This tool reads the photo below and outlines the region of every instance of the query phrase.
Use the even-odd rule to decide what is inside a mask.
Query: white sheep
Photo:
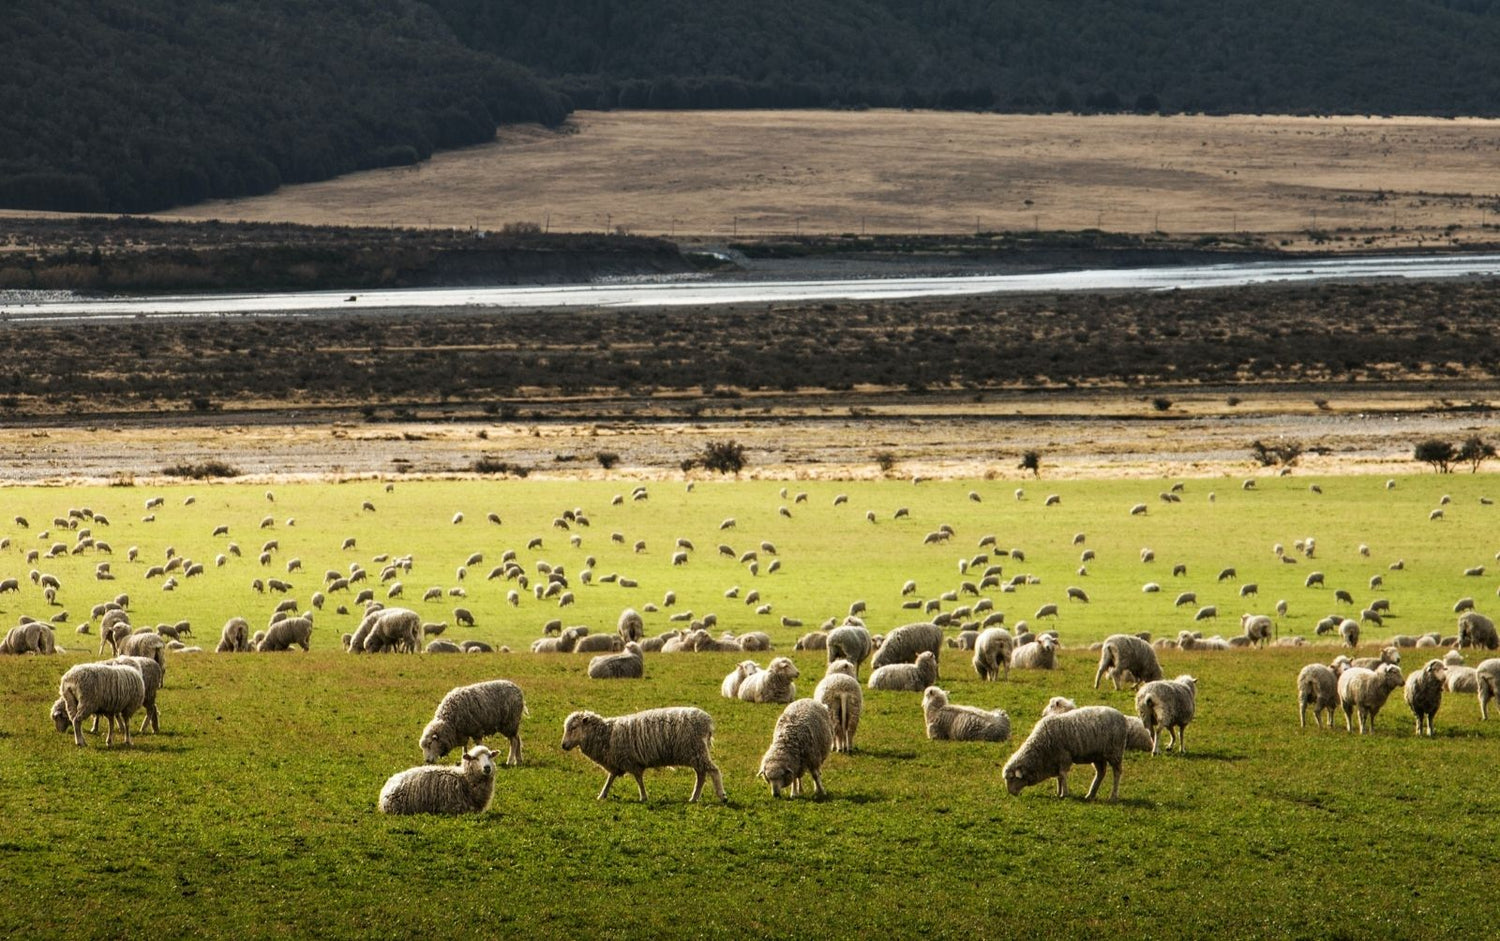
[[[161,664],[149,657],[133,656],[122,656],[110,662],[120,663],[133,667],[141,673],[144,684],[144,695],[142,703],[144,714],[138,733],[144,733],[148,723],[153,733],[159,733],[159,713],[156,701],[156,697],[164,682],[165,671]],[[95,714],[93,731],[97,731],[98,714]]]
[[[287,618],[269,626],[265,633],[265,637],[256,646],[256,650],[262,652],[288,651],[292,646],[299,646],[305,651],[310,650],[310,637],[313,626],[311,618],[307,616]]]
[[[1483,647],[1489,649],[1500,647],[1500,637],[1497,633],[1493,620],[1477,611],[1470,610],[1463,613],[1458,619],[1458,647]]]
[[[116,724],[123,731],[127,746],[132,744],[128,722],[143,705],[145,697],[145,682],[141,671],[133,665],[116,662],[79,663],[64,673],[59,683],[59,697],[52,707],[51,714],[58,732],[73,731],[76,745],[83,748],[82,721],[90,716],[103,715],[107,723],[106,745],[111,745]]]
[[[944,639],[942,628],[930,622],[920,622],[897,627],[889,632],[872,658],[872,666],[876,669],[893,664],[909,664],[915,661],[920,652],[931,652],[935,661],[939,658]],[[919,692],[930,682],[915,690]]]
[[[796,689],[794,681],[800,674],[793,661],[786,657],[777,657],[770,661],[766,669],[747,675],[738,687],[737,698],[743,701],[755,703],[789,703],[796,699]]]
[[[616,653],[622,651],[625,645],[618,634],[591,634],[584,636],[580,636],[573,648],[573,652],[586,653]]]
[[[495,780],[495,766],[492,752],[486,746],[477,745],[462,756],[460,764],[452,766],[421,765],[398,773],[387,780],[380,793],[378,807],[383,814],[449,814],[482,813],[490,806]]]
[[[998,679],[1003,671],[1004,677],[1008,679],[1014,640],[1011,634],[1003,628],[991,627],[979,633],[974,644],[973,666],[980,679],[990,681]]]
[[[813,779],[815,798],[827,796],[821,780],[821,768],[830,753],[834,738],[834,726],[828,707],[815,699],[798,699],[787,705],[776,722],[771,742],[760,763],[757,775],[767,781],[772,788],[774,797],[779,797],[783,789],[788,789],[793,797],[801,795],[801,777],[808,773]]]
[[[1161,754],[1160,733],[1165,730],[1170,740],[1165,748],[1170,751],[1175,743],[1181,755],[1186,755],[1185,727],[1194,718],[1196,702],[1196,678],[1186,673],[1171,680],[1158,680],[1142,684],[1136,694],[1136,711],[1152,739],[1152,754]]]
[[[632,608],[626,608],[620,614],[617,623],[617,631],[623,642],[640,642],[644,636],[644,622],[641,614]]]
[[[829,631],[826,640],[826,656],[829,663],[842,659],[851,662],[857,670],[870,656],[874,645],[869,630],[861,624],[846,623]]]
[[[1153,746],[1152,737],[1141,720],[1136,716],[1127,715],[1126,719],[1127,725],[1127,734],[1126,749],[1151,753]],[[1042,716],[1061,714],[1077,708],[1076,702],[1061,696],[1053,696],[1042,709]]]
[[[1323,712],[1327,712],[1329,729],[1333,728],[1335,710],[1340,704],[1338,689],[1338,675],[1332,667],[1317,662],[1306,666],[1298,673],[1297,684],[1300,724],[1305,729],[1307,706],[1312,705],[1318,728],[1323,728]]]
[[[727,800],[720,771],[710,757],[714,725],[709,714],[695,707],[667,707],[607,718],[588,711],[577,711],[565,718],[562,745],[564,752],[576,747],[608,773],[597,799],[604,800],[617,777],[627,773],[635,777],[641,802],[647,799],[642,772],[649,768],[676,766],[689,767],[695,771],[696,781],[689,802],[698,801],[706,777],[711,777],[718,799]]]
[[[1443,660],[1434,659],[1429,661],[1420,671],[1413,672],[1405,681],[1404,698],[1415,719],[1415,733],[1419,736],[1425,734],[1430,738],[1433,734],[1433,719],[1440,706],[1446,677],[1447,666]]]
[[[912,692],[921,692],[936,682],[938,677],[938,666],[936,658],[931,651],[923,650],[918,654],[914,663],[890,663],[876,669],[871,673],[867,686],[871,689]]]
[[[509,743],[506,765],[520,765],[523,745],[519,733],[522,717],[528,714],[520,686],[508,680],[491,680],[451,689],[437,705],[433,718],[423,730],[418,742],[427,763],[435,763],[455,747],[464,748],[471,739],[477,746],[491,734],[505,735]]]
[[[1163,674],[1155,651],[1149,643],[1134,635],[1128,634],[1114,634],[1107,637],[1101,648],[1100,658],[1094,681],[1094,689],[1098,688],[1101,679],[1107,672],[1115,689],[1119,690],[1122,678],[1137,685],[1162,679]]]
[[[1034,640],[1019,644],[1011,655],[1010,666],[1015,669],[1055,669],[1057,644],[1056,638],[1049,634],[1045,634]],[[1025,622],[1018,622],[1018,627]]]
[[[1488,704],[1493,700],[1500,698],[1500,658],[1491,658],[1482,662],[1475,667],[1475,681],[1482,721],[1488,719]]]
[[[1252,643],[1264,647],[1271,639],[1274,632],[1274,624],[1271,618],[1265,615],[1254,615],[1247,613],[1241,616],[1241,624],[1244,636]]]
[[[922,703],[927,737],[932,740],[983,741],[1003,742],[1010,738],[1011,725],[1008,713],[1002,709],[987,711],[977,707],[951,704],[947,692],[936,686],[929,686],[924,690]]]
[[[1003,776],[1009,793],[1015,797],[1026,787],[1056,777],[1058,797],[1068,796],[1067,775],[1073,763],[1088,763],[1094,766],[1096,774],[1084,800],[1091,800],[1096,794],[1104,778],[1106,767],[1113,770],[1112,802],[1117,799],[1122,761],[1128,738],[1128,724],[1123,713],[1107,706],[1088,706],[1042,717],[1022,744],[1012,755],[1003,768]]]
[[[627,642],[622,652],[593,657],[588,666],[587,673],[591,679],[613,679],[630,678],[639,679],[644,677],[644,666],[643,649],[636,641]]]
[[[1357,710],[1360,734],[1373,733],[1374,719],[1392,691],[1401,686],[1403,681],[1400,669],[1393,664],[1383,664],[1374,670],[1358,667],[1350,667],[1339,674],[1338,689],[1341,705],[1346,717],[1346,730],[1353,732],[1354,716]]]
[[[721,683],[721,696],[728,699],[738,699],[738,691],[743,680],[747,677],[761,670],[759,664],[752,660],[745,660],[738,664],[724,679]]]
[[[826,673],[815,689],[813,698],[828,708],[834,729],[833,750],[847,753],[853,751],[853,740],[857,731],[863,705],[863,690],[857,678],[855,665],[849,661],[841,659],[828,664]]]

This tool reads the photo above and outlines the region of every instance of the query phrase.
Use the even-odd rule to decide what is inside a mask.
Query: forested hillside
[[[361,168],[417,162],[435,150],[490,140],[499,121],[561,122],[569,110],[566,98],[538,83],[525,69],[464,47],[431,8],[415,0],[5,0],[0,24],[0,207],[102,211],[145,211],[217,197],[265,193],[282,183],[322,179]]]
[[[429,0],[467,43],[531,66],[566,90],[577,107],[713,108],[717,107],[867,105],[1033,110],[1464,114],[1500,114],[1500,4],[1489,0],[871,0],[761,0],[755,3],[682,0]]]
[[[413,163],[437,149],[490,140],[498,122],[560,122],[572,108],[914,107],[1046,111],[1500,114],[1500,0],[774,0],[728,3],[714,0],[128,0],[5,0],[0,28],[0,207],[142,212],[217,197],[246,195],[371,167]]]

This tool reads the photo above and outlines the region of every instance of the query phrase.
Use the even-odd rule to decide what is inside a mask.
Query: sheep
[[[833,750],[848,753],[853,750],[853,740],[857,730],[863,705],[863,690],[857,678],[855,665],[849,661],[840,659],[828,664],[826,673],[815,689],[813,698],[828,708],[833,724]]]
[[[1489,649],[1500,647],[1500,637],[1492,620],[1476,611],[1471,610],[1463,613],[1458,620],[1458,647],[1483,647]]]
[[[1107,706],[1089,706],[1041,717],[1026,739],[1005,764],[1002,773],[1009,793],[1015,797],[1026,787],[1056,776],[1058,797],[1068,796],[1067,779],[1068,771],[1075,762],[1092,764],[1097,772],[1084,800],[1092,800],[1103,782],[1106,766],[1113,770],[1113,785],[1109,801],[1117,801],[1121,765],[1128,737],[1129,726],[1123,713]]]
[[[139,656],[153,659],[165,669],[166,665],[166,643],[161,636],[153,632],[149,628],[140,633],[135,633],[121,638],[115,646],[117,656]]]
[[[635,777],[642,803],[647,797],[642,772],[649,768],[675,766],[690,767],[696,773],[696,782],[688,802],[698,801],[706,777],[711,778],[719,801],[727,801],[720,771],[709,756],[715,724],[709,714],[695,707],[667,707],[607,718],[588,711],[574,711],[564,720],[563,751],[579,748],[583,754],[606,771],[607,778],[596,799],[605,800],[614,781],[624,773]]]
[[[1326,709],[1328,716],[1328,728],[1333,729],[1334,711],[1340,704],[1338,689],[1338,676],[1332,667],[1319,663],[1306,665],[1299,673],[1297,683],[1300,725],[1304,729],[1307,707],[1312,705],[1318,729],[1323,729],[1323,714]]]
[[[450,814],[481,813],[488,809],[493,795],[495,772],[493,754],[486,746],[478,745],[463,754],[461,762],[454,766],[421,765],[398,773],[387,780],[380,793],[378,807],[383,814]]]
[[[1310,588],[1316,585],[1321,587],[1325,584],[1324,573],[1315,571],[1308,574],[1304,581],[1304,586]]]
[[[873,645],[871,634],[862,624],[846,623],[828,632],[826,643],[826,658],[830,663],[840,659],[847,660],[855,665],[856,670],[871,656]]]
[[[834,725],[827,706],[813,699],[801,699],[788,704],[776,722],[771,742],[760,763],[757,776],[767,781],[772,788],[774,797],[780,797],[782,790],[787,788],[792,797],[800,796],[802,775],[811,774],[817,798],[825,797],[827,793],[822,784],[820,771],[830,752],[834,738]]]
[[[71,726],[77,747],[85,747],[81,726],[86,717],[103,715],[107,722],[106,745],[112,745],[114,728],[118,725],[123,730],[127,745],[133,745],[128,724],[135,712],[142,708],[146,693],[142,671],[133,665],[117,662],[78,663],[64,673],[59,682],[59,697],[52,707],[51,714],[58,732],[67,732]]]
[[[1445,682],[1447,677],[1447,666],[1443,660],[1434,659],[1429,661],[1421,670],[1413,673],[1405,680],[1404,698],[1415,719],[1415,734],[1419,736],[1425,734],[1430,738],[1433,734],[1433,719],[1440,706]]]
[[[640,642],[644,636],[644,622],[641,614],[632,608],[626,608],[620,614],[617,623],[617,631],[623,642]]]
[[[1194,617],[1194,622],[1210,619],[1216,619],[1218,615],[1217,606],[1213,605],[1202,606],[1195,614]]]
[[[355,652],[378,652],[395,650],[415,653],[419,646],[421,619],[416,612],[402,608],[386,608],[372,611],[362,621],[354,635],[351,648]]]
[[[938,665],[935,655],[930,651],[925,650],[918,654],[915,663],[890,663],[872,670],[867,686],[872,689],[912,692],[921,692],[935,683],[938,677]]]
[[[1166,747],[1170,751],[1175,743],[1181,755],[1186,755],[1185,727],[1195,716],[1196,678],[1184,673],[1173,680],[1158,680],[1142,684],[1136,694],[1136,712],[1151,737],[1153,755],[1161,754],[1160,733],[1164,729],[1171,740]]]
[[[1500,658],[1491,658],[1480,663],[1475,669],[1475,681],[1482,721],[1488,719],[1488,702],[1500,697]]]
[[[28,653],[53,654],[57,651],[53,629],[47,625],[34,621],[27,621],[9,630],[0,642],[0,654],[12,654],[16,655]]]
[[[1149,643],[1134,635],[1126,634],[1115,634],[1109,636],[1102,645],[1100,658],[1094,681],[1094,688],[1098,689],[1100,681],[1107,671],[1115,689],[1119,690],[1121,679],[1129,676],[1134,685],[1161,680],[1163,676],[1156,653]]]
[[[272,625],[267,629],[265,636],[255,648],[258,652],[272,652],[289,650],[294,645],[299,646],[305,651],[310,650],[310,637],[313,626],[311,618],[304,616],[288,618]]]
[[[920,652],[932,652],[935,661],[939,656],[943,643],[943,633],[941,628],[931,622],[919,622],[898,627],[889,632],[880,648],[876,651],[872,660],[872,667],[876,669],[887,665],[914,662]],[[830,648],[830,660],[833,652]]]
[[[980,632],[975,641],[974,647],[973,666],[980,679],[990,681],[998,679],[1002,671],[1007,680],[1013,651],[1013,637],[1006,629],[998,627],[991,627]]]
[[[1392,645],[1384,647],[1378,657],[1368,657],[1356,658],[1348,662],[1348,666],[1356,666],[1372,670],[1385,663],[1400,664],[1401,656],[1398,648]]]
[[[579,636],[572,652],[587,653],[616,653],[621,651],[625,648],[625,644],[618,635],[608,634],[594,634],[596,635]]]
[[[587,673],[591,679],[600,679],[643,678],[644,674],[643,650],[639,643],[632,641],[625,644],[622,652],[595,657],[589,663]]]
[[[1344,644],[1351,648],[1357,647],[1361,629],[1358,621],[1346,618],[1340,621],[1338,632]]]
[[[1011,725],[1008,713],[1002,709],[988,711],[975,707],[950,704],[947,692],[935,685],[924,689],[922,704],[927,736],[930,740],[982,741],[1003,742],[1010,738]]]
[[[1195,592],[1187,591],[1179,594],[1174,601],[1174,607],[1181,607],[1185,605],[1197,604],[1197,597]]]
[[[423,730],[418,743],[428,764],[436,763],[455,747],[463,748],[471,741],[480,746],[487,736],[498,733],[508,739],[509,749],[505,765],[516,766],[521,763],[522,745],[519,729],[523,716],[528,715],[521,688],[509,680],[491,680],[451,689],[437,705],[432,719]]]
[[[1252,643],[1264,647],[1270,640],[1274,631],[1274,624],[1270,616],[1246,614],[1242,614],[1241,621],[1242,629],[1246,638]]]
[[[1018,643],[1011,655],[1010,667],[1016,669],[1055,669],[1057,644],[1056,639],[1050,635],[1044,635],[1033,640]]]
[[[228,652],[243,652],[249,650],[249,626],[247,621],[240,617],[231,617],[226,622],[221,632],[221,638],[215,652],[223,653]]]
[[[1392,691],[1403,684],[1401,670],[1393,664],[1383,664],[1375,670],[1351,666],[1339,675],[1338,688],[1341,705],[1346,717],[1346,731],[1353,731],[1353,718],[1357,709],[1360,734],[1373,733],[1374,719]]]
[[[424,649],[424,653],[431,654],[456,653],[463,652],[462,648],[456,643],[447,640],[437,639],[428,643]]]
[[[800,636],[794,645],[794,650],[826,650],[829,632],[821,630],[815,630]]]
[[[755,703],[768,703],[773,702],[788,703],[796,699],[796,690],[794,681],[800,674],[794,663],[787,657],[777,657],[770,661],[767,668],[745,676],[737,690],[737,698],[743,701]]]
[[[108,662],[121,663],[132,667],[141,673],[144,684],[144,694],[142,702],[144,714],[137,734],[143,734],[149,723],[153,733],[159,733],[159,713],[156,702],[156,697],[164,682],[165,671],[161,664],[149,657],[133,656],[122,656]],[[95,728],[90,730],[95,732],[99,716],[95,713],[94,720]]]
[[[759,664],[752,660],[746,660],[738,664],[735,669],[728,674],[721,683],[721,696],[728,699],[738,699],[738,693],[740,686],[745,678],[761,670]]]

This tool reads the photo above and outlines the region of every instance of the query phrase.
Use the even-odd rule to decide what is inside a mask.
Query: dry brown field
[[[559,130],[505,127],[491,145],[444,153],[417,167],[371,171],[321,183],[285,187],[265,197],[207,203],[173,212],[178,218],[370,225],[394,224],[496,228],[530,221],[557,231],[616,231],[723,239],[787,234],[900,233],[1100,229],[1113,232],[1183,235],[1244,233],[1293,248],[1307,245],[1310,230],[1341,238],[1321,246],[1356,249],[1473,243],[1493,239],[1500,224],[1500,120],[1363,117],[998,115],[940,112],[850,111],[580,112]]]

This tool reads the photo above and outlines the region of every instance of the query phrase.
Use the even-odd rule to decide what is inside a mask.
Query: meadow
[[[61,613],[58,657],[0,657],[0,865],[11,885],[0,934],[33,937],[134,935],[631,937],[1088,935],[1125,931],[1161,935],[1348,937],[1466,936],[1494,917],[1495,806],[1488,796],[1500,726],[1481,724],[1473,696],[1447,696],[1433,741],[1417,739],[1397,692],[1369,737],[1297,728],[1294,686],[1298,668],[1339,652],[1312,629],[1319,617],[1389,598],[1392,616],[1368,637],[1454,631],[1453,601],[1467,594],[1486,610],[1496,578],[1463,576],[1495,556],[1491,476],[1384,476],[1260,477],[1252,490],[1229,478],[1183,480],[1180,504],[1159,500],[1173,480],[1049,481],[987,481],[662,481],[418,480],[272,484],[210,483],[91,487],[9,487],[0,492],[0,578],[19,577],[20,592],[0,594],[0,624]],[[916,695],[869,691],[855,751],[824,766],[829,799],[776,800],[753,775],[780,707],[723,700],[717,684],[743,654],[648,655],[644,681],[590,682],[583,655],[532,655],[526,649],[550,618],[610,632],[622,607],[677,602],[646,615],[648,635],[669,628],[672,613],[717,614],[721,629],[766,631],[799,666],[804,696],[822,673],[823,653],[791,651],[796,636],[863,600],[873,632],[921,618],[900,605],[908,578],[924,600],[978,578],[958,567],[978,555],[1037,582],[986,594],[1012,625],[1055,602],[1064,649],[1058,669],[979,683],[964,653],[944,651],[941,682],[956,702],[1008,709],[1017,734],[1009,745],[927,741]],[[362,564],[382,601],[377,554],[412,555],[400,603],[449,626],[445,639],[477,638],[512,651],[458,656],[348,656],[337,639],[357,623],[352,597],[337,592],[316,615],[311,653],[170,655],[160,733],[106,750],[99,735],[79,750],[46,719],[65,665],[97,657],[97,635],[74,635],[94,604],[128,591],[134,624],[186,621],[208,651],[230,615],[263,625],[281,596],[254,592],[252,579],[284,578],[304,608],[327,571]],[[1278,633],[1308,637],[1308,648],[1161,653],[1165,673],[1199,677],[1199,708],[1186,756],[1127,754],[1118,804],[1057,800],[1046,784],[1009,798],[998,769],[1053,694],[1133,710],[1131,693],[1091,689],[1096,656],[1086,646],[1114,631],[1237,633],[1239,612],[1266,612],[1286,598]],[[491,810],[467,819],[386,818],[374,810],[381,783],[421,759],[415,739],[450,687],[499,676],[517,681],[528,696],[524,764],[501,770]],[[691,772],[648,772],[644,805],[626,781],[597,803],[604,772],[558,745],[564,716],[583,707],[608,715],[664,704],[697,704],[712,713],[729,802],[686,805]],[[509,548],[532,575],[539,560],[566,567],[577,603],[562,609],[487,575]],[[79,538],[57,521],[87,506],[93,538],[113,547],[27,563],[26,552]],[[208,567],[168,592],[143,576],[170,548]],[[1172,598],[1189,589],[1221,616],[1199,625]],[[1317,554],[1287,565],[1271,549],[1312,536]],[[63,583],[55,608],[26,576],[35,567]],[[465,597],[420,601],[426,588],[464,588]],[[685,565],[671,564],[678,538],[694,544]],[[589,525],[554,526],[567,510],[581,510]],[[454,605],[473,611],[475,628],[454,626]],[[947,544],[923,544],[944,523],[955,531]],[[637,589],[598,581],[608,572],[638,581]],[[1090,604],[1065,601],[1068,585],[1085,588]],[[1325,572],[1326,589],[1302,587],[1311,570]],[[95,580],[98,562],[110,561],[115,580]],[[1351,591],[1355,607],[1334,603],[1335,588]],[[742,602],[755,588],[770,615]],[[737,559],[758,550],[760,575]],[[1403,670],[1427,660],[1409,650]]]

